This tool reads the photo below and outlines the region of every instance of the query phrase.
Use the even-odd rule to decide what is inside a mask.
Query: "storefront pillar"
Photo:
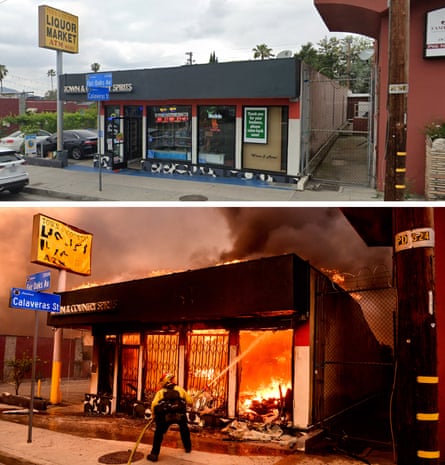
[[[198,138],[198,118],[196,112],[196,108],[194,108],[193,111],[191,124],[192,148],[191,160],[192,164],[197,164],[198,162],[198,143],[199,145]]]
[[[230,332],[229,339],[229,360],[228,383],[228,418],[235,418],[237,409],[236,406],[236,400],[238,388],[237,361],[239,353],[239,330],[235,330]]]
[[[301,154],[301,123],[300,119],[289,118],[289,129],[288,142],[287,165],[287,174],[290,176],[296,176],[300,174]]]
[[[182,330],[184,331],[180,331],[179,338],[178,364],[178,373],[176,377],[179,385],[185,387],[185,370],[186,358],[187,336],[187,331]]]
[[[237,106],[237,112],[235,132],[236,136],[235,137],[235,169],[242,169],[242,157],[243,125],[242,112],[242,108],[238,109]],[[241,115],[238,115],[238,111],[240,111]]]
[[[294,331],[294,342],[293,346],[294,356],[293,403],[293,426],[299,428],[306,429],[310,423],[310,391],[311,380],[310,347],[310,325],[308,321],[296,327]]]

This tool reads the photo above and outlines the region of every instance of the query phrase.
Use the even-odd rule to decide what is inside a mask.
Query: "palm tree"
[[[53,91],[53,79],[56,75],[56,71],[54,69],[50,69],[49,71],[48,69],[47,76],[50,77],[51,81],[51,91]]]
[[[99,63],[95,62],[91,64],[91,70],[95,73],[99,71],[100,70],[100,66],[101,66]]]
[[[261,60],[274,57],[274,54],[272,53],[272,49],[270,48],[265,44],[262,44],[258,45],[254,48],[252,50],[254,53],[254,59],[261,58]]]
[[[8,71],[5,65],[0,65],[0,92],[3,92],[3,80],[6,76],[8,73]]]

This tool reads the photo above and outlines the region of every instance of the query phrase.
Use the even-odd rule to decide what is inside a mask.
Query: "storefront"
[[[387,378],[379,367],[385,353],[364,319],[360,306],[345,292],[337,289],[327,277],[293,254],[289,254],[126,282],[70,291],[61,293],[61,313],[48,315],[48,325],[56,327],[91,327],[94,339],[91,393],[107,393],[113,397],[112,410],[124,412],[137,401],[150,401],[162,374],[167,371],[175,373],[179,383],[198,399],[197,412],[204,405],[211,415],[234,418],[271,410],[285,424],[304,429],[348,408],[355,403],[384,388]],[[335,364],[321,369],[327,357],[326,347],[330,347],[330,358],[335,353]],[[361,357],[377,362],[372,365],[358,363]],[[362,380],[359,390],[357,384],[348,382],[352,378]]]
[[[235,62],[151,69],[111,72],[112,82],[108,100],[100,100],[101,128],[104,136],[99,142],[106,166],[111,168],[128,167],[145,170],[155,173],[170,173],[194,175],[235,176],[296,182],[300,170],[300,62],[292,58],[271,60]],[[85,101],[88,97],[87,74],[61,75],[62,100]]]

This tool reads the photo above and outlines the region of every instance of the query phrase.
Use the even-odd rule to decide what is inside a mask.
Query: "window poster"
[[[246,107],[244,110],[244,143],[252,143],[267,144],[267,107]]]

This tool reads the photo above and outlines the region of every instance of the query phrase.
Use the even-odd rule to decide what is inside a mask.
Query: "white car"
[[[15,150],[18,153],[25,153],[25,132],[18,130],[9,135],[4,137],[0,139],[0,147],[3,147]],[[51,135],[51,133],[44,130],[40,129],[35,132],[36,137],[36,141],[35,141],[37,145]]]
[[[11,193],[19,193],[29,182],[29,175],[24,166],[25,161],[23,158],[16,154],[15,150],[2,148],[0,146],[0,192],[7,190]]]

